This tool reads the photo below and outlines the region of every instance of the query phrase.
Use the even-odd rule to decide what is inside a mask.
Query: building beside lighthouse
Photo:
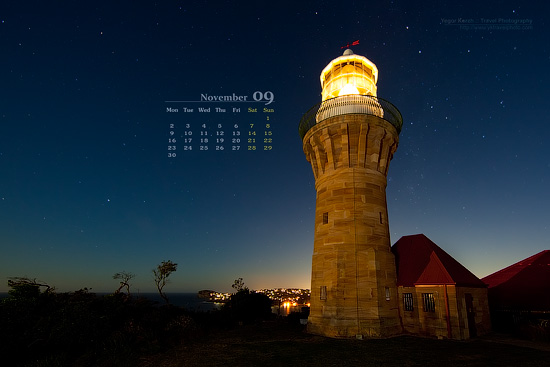
[[[396,151],[402,126],[402,118],[398,109],[389,102],[377,97],[378,68],[364,56],[357,55],[348,49],[343,55],[331,61],[321,73],[322,100],[302,117],[299,128],[304,153],[312,168],[317,192],[311,282],[311,304],[308,325],[308,332],[333,337],[385,337],[423,330],[430,336],[431,328],[425,328],[420,324],[413,326],[403,324],[403,288],[398,292],[396,260],[391,248],[386,197],[387,175],[390,161]],[[420,322],[421,318],[408,314],[410,323]],[[465,333],[445,334],[453,338],[465,338]],[[440,312],[441,317],[450,317]]]
[[[396,260],[398,294],[400,314],[404,332],[410,334],[462,340],[484,334],[491,330],[491,319],[489,311],[488,286],[452,257],[423,234],[402,236],[391,248]]]

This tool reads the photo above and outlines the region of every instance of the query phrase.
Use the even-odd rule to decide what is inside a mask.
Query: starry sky
[[[319,1],[276,2],[182,1],[58,2],[2,1],[0,9],[0,292],[8,291],[7,277],[20,276],[36,278],[66,292],[88,287],[97,292],[114,291],[118,285],[112,274],[124,270],[134,273],[133,291],[154,292],[152,269],[164,259],[179,264],[166,290],[170,292],[194,292],[203,288],[230,292],[233,281],[241,276],[250,288],[293,287],[309,288],[313,242],[315,191],[312,170],[304,155],[298,132],[299,118],[320,100],[319,74],[330,61],[342,54],[344,45],[359,40],[353,51],[370,59],[379,68],[378,95],[400,108],[404,121],[399,147],[389,167],[387,196],[392,244],[405,235],[424,233],[480,278],[550,247],[550,193],[549,115],[550,111],[550,59],[548,6],[540,2],[465,2],[353,1],[346,3]],[[274,93],[270,121],[273,138],[272,151],[179,151],[176,158],[167,158],[169,123],[218,124],[263,122],[263,117],[166,114],[166,100],[198,101],[201,94],[252,96],[255,91]]]

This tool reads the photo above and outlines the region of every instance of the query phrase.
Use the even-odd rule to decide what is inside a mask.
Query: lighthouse
[[[399,317],[395,259],[391,251],[386,195],[387,175],[390,161],[397,148],[402,124],[401,114],[395,106],[377,96],[378,69],[374,63],[348,49],[343,55],[332,60],[321,73],[322,100],[305,114],[300,121],[299,131],[306,159],[310,162],[315,180],[316,196],[315,224],[311,282],[311,305],[307,331],[316,334],[341,338],[385,337],[400,334],[402,329]]]

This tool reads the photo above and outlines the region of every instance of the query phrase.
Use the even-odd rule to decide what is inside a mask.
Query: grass
[[[215,330],[203,336],[199,340],[187,341],[161,354],[146,357],[141,360],[141,367],[220,366],[398,366],[442,366],[446,367],[489,366],[543,366],[550,365],[550,344],[539,344],[540,348],[521,346],[521,341],[496,335],[465,341],[440,340],[408,336],[403,336],[387,339],[353,340],[334,339],[306,334],[304,328],[282,322],[267,322],[260,324],[243,326],[227,330]]]

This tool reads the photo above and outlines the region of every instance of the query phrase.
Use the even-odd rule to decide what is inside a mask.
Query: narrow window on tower
[[[389,301],[390,299],[390,291],[389,287],[385,287],[385,293],[386,301]]]
[[[383,224],[382,212],[379,212],[379,216],[380,224]]]
[[[320,299],[322,300],[326,300],[327,298],[327,290],[326,286],[321,286],[320,289]]]
[[[411,293],[403,293],[404,309],[406,311],[412,311],[414,310],[413,301],[413,294]]]
[[[323,224],[328,224],[328,212],[324,212],[326,213],[323,213]]]

